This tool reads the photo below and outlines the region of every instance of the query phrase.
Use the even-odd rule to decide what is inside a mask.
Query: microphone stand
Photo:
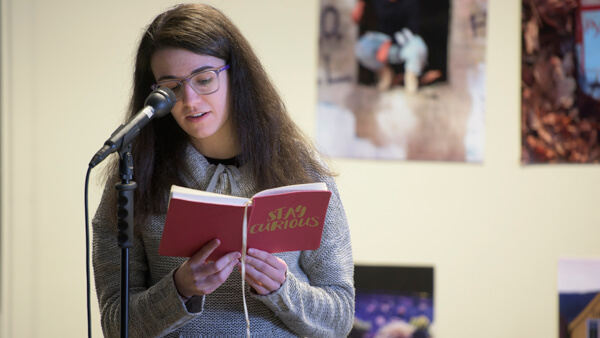
[[[128,145],[119,151],[120,159],[119,170],[121,182],[116,184],[115,188],[118,192],[117,207],[118,205],[118,234],[117,236],[118,244],[121,249],[121,309],[120,313],[121,317],[121,337],[128,337],[129,311],[129,249],[133,247],[134,225],[133,219],[134,213],[134,191],[138,185],[132,180],[133,176],[133,158],[131,152],[131,144]]]

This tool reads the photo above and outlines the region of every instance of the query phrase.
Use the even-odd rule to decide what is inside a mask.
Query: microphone
[[[124,147],[128,146],[135,137],[139,134],[140,130],[151,120],[156,117],[161,117],[169,113],[176,103],[176,97],[173,91],[168,88],[162,87],[151,92],[144,103],[144,108],[137,113],[130,121],[120,126],[112,133],[110,138],[105,142],[103,147],[97,152],[89,163],[91,169],[101,162],[110,154],[114,152],[119,151]]]

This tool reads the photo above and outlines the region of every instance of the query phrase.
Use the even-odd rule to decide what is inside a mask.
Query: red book
[[[325,217],[331,195],[324,183],[313,183],[287,186],[262,191],[250,198],[243,198],[212,193],[172,185],[167,216],[159,249],[159,254],[167,256],[190,257],[212,239],[218,238],[222,244],[212,253],[208,260],[216,260],[228,252],[242,252],[244,215],[247,205],[247,248],[254,248],[273,253],[279,252],[317,249],[320,245]]]

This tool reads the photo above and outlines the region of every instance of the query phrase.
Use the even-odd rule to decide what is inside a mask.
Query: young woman
[[[154,88],[169,87],[176,93],[177,102],[169,115],[155,120],[143,129],[133,145],[135,192],[135,241],[130,253],[130,274],[129,331],[132,337],[151,337],[242,336],[247,334],[239,266],[241,252],[232,252],[213,262],[205,260],[220,243],[218,239],[213,240],[188,259],[157,255],[165,219],[170,187],[174,184],[224,194],[248,197],[263,189],[298,183],[325,182],[333,193],[325,221],[321,245],[318,250],[273,254],[250,248],[247,254],[245,279],[248,285],[246,301],[252,335],[274,337],[296,336],[319,337],[345,337],[351,329],[354,312],[353,265],[348,225],[332,175],[316,152],[288,116],[283,103],[248,43],[233,23],[219,11],[207,5],[179,5],[161,14],[149,25],[142,38],[137,52],[134,77],[134,89],[127,120],[141,109],[147,96]],[[120,331],[120,249],[117,245],[116,191],[118,158],[108,168],[108,179],[102,200],[93,221],[93,264],[103,330],[106,336],[118,336]]]

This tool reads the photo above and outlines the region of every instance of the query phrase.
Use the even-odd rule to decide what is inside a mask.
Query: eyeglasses
[[[177,102],[182,99],[183,95],[184,82],[188,82],[193,90],[200,95],[209,95],[219,90],[219,73],[225,70],[229,69],[229,63],[217,69],[207,70],[196,73],[187,78],[179,80],[167,80],[152,85],[150,89],[155,90],[162,87],[170,88],[175,93]]]

